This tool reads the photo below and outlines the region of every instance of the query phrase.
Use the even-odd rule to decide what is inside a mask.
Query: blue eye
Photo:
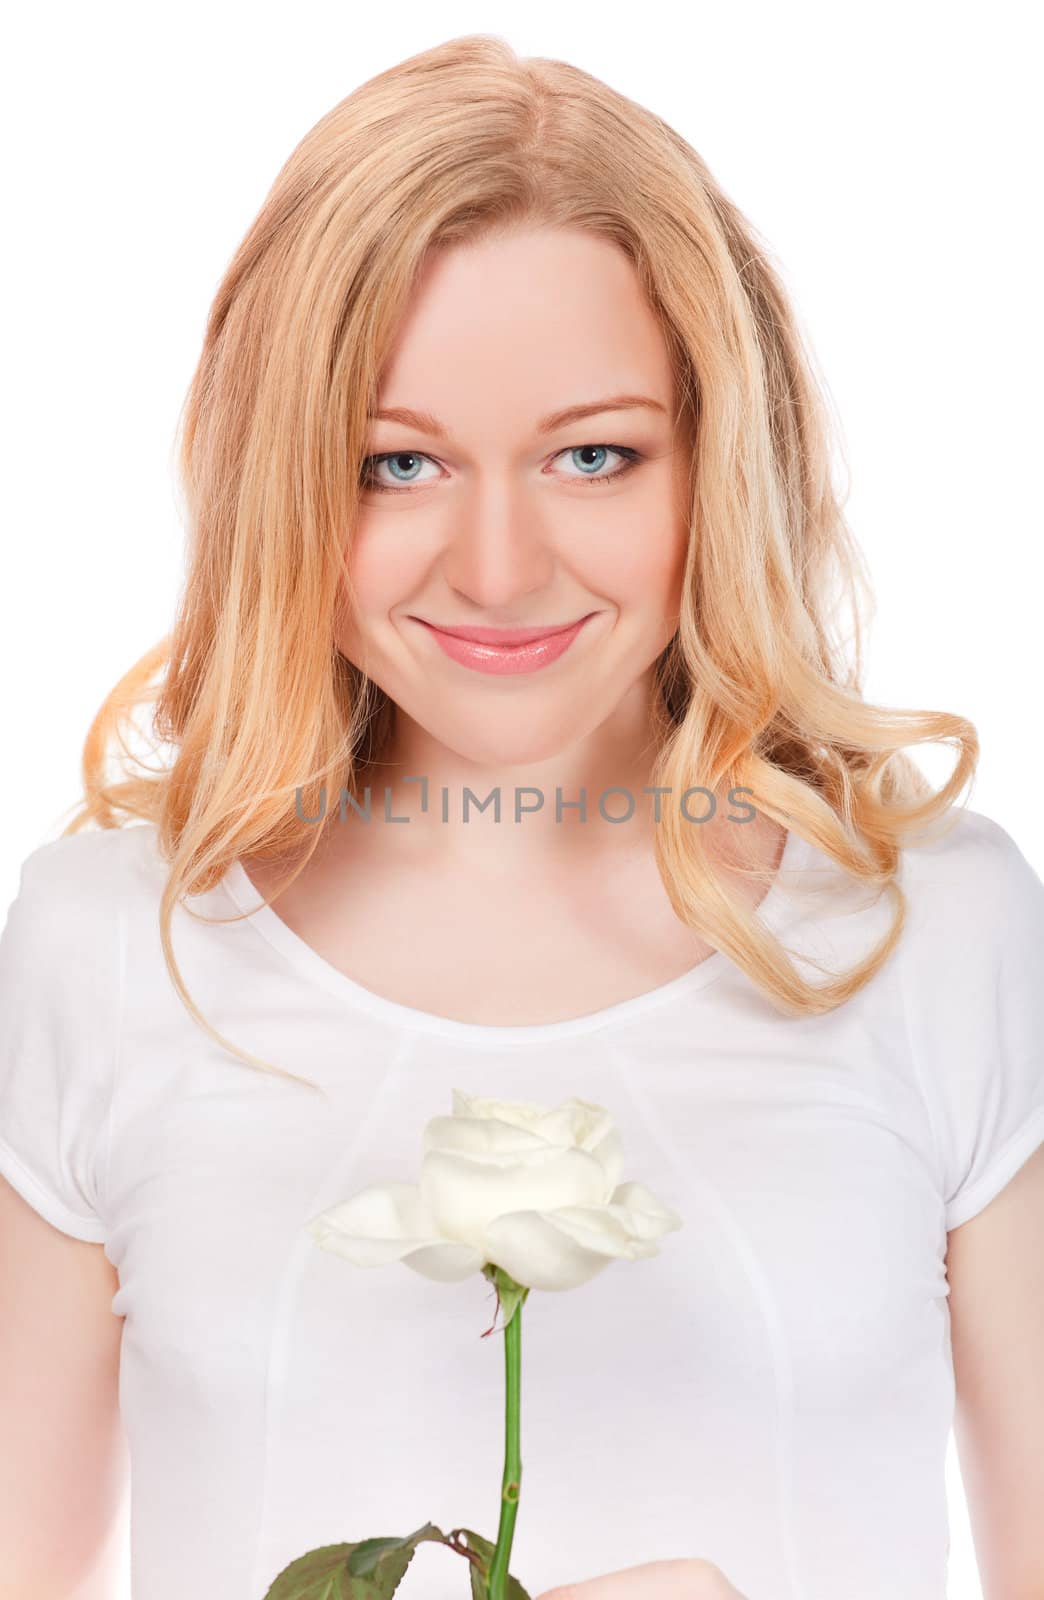
[[[416,464],[427,461],[434,465],[433,458],[420,452],[403,450],[380,453],[363,458],[360,486],[380,492],[402,493],[436,480],[399,476],[400,473],[415,473]],[[593,463],[585,462],[580,473],[565,473],[565,477],[593,485],[611,482],[627,473],[642,460],[641,453],[628,447],[604,444],[587,444],[557,453],[574,458],[592,454],[602,458]],[[595,471],[603,465],[607,452],[623,457],[623,464],[606,473],[595,476]],[[376,479],[377,469],[386,464],[398,481],[394,483],[381,482]]]
[[[365,487],[371,487],[380,491],[393,490],[399,487],[411,487],[414,480],[406,479],[394,485],[377,482],[373,475],[377,467],[384,464],[395,468],[395,476],[399,472],[402,463],[417,463],[431,459],[416,452],[404,451],[386,453],[367,457],[363,464],[363,482]],[[413,470],[408,466],[407,471]]]
[[[615,451],[615,447],[604,445],[586,445],[577,447],[563,453],[573,458],[592,453],[603,458],[611,451]],[[590,468],[590,464],[585,463],[581,475],[593,482],[602,482],[610,480],[617,475],[617,469],[610,473],[598,478],[594,477],[594,469]],[[599,463],[595,463],[593,468],[597,468]]]

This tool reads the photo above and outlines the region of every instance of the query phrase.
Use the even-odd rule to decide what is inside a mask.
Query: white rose
[[[420,1184],[393,1181],[367,1188],[319,1215],[308,1226],[318,1244],[362,1267],[400,1261],[428,1279],[450,1282],[465,1278],[490,1263],[500,1266],[521,1286],[543,1290],[566,1290],[590,1280],[614,1258],[635,1259],[657,1254],[661,1235],[682,1225],[682,1219],[638,1182],[619,1183],[623,1145],[606,1109],[574,1097],[555,1107],[475,1097],[453,1090],[453,1115],[432,1118],[424,1130]]]

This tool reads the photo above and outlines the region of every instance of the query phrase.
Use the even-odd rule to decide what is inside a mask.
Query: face
[[[490,766],[515,766],[559,754],[613,719],[631,719],[652,686],[652,665],[677,629],[688,529],[689,439],[674,419],[676,395],[666,344],[629,259],[609,241],[572,229],[532,229],[431,253],[381,378],[379,411],[407,413],[371,419],[359,520],[347,561],[359,613],[353,620],[342,605],[336,639],[339,649],[384,690],[404,716],[457,755]],[[564,629],[547,643],[514,643],[513,632]],[[482,630],[483,643],[456,642],[439,629]]]

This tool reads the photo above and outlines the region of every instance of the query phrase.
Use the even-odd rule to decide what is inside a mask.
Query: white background
[[[9,905],[22,858],[61,828],[77,795],[81,740],[103,697],[138,656],[167,632],[182,573],[182,540],[171,470],[175,419],[199,352],[207,309],[224,268],[290,150],[313,123],[357,84],[405,56],[466,31],[500,33],[519,53],[565,57],[661,114],[694,146],[774,251],[841,419],[851,490],[846,510],[869,560],[879,600],[865,693],[874,702],[962,712],[979,728],[983,760],[969,803],[1004,825],[1042,876],[1039,613],[1041,373],[1038,71],[1030,6],[686,2],[682,7],[437,1],[421,5],[255,4],[214,0],[209,4],[26,7],[7,33],[10,50],[2,105],[8,243],[4,253],[6,506],[0,644],[6,742],[0,893]],[[955,1454],[951,1448],[952,1600],[979,1596]],[[919,754],[930,777],[941,782],[952,757],[941,749]]]

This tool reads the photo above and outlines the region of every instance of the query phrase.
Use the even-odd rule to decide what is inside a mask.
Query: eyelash
[[[386,492],[396,494],[410,493],[430,485],[424,484],[395,486],[377,483],[373,477],[373,470],[382,462],[400,455],[415,456],[419,459],[430,461],[434,459],[422,452],[410,450],[400,450],[380,453],[363,458],[362,485],[377,492]],[[611,483],[630,471],[643,459],[641,453],[633,448],[600,442],[573,447],[568,447],[556,454],[570,454],[575,451],[594,448],[607,450],[620,455],[624,458],[623,465],[600,477],[581,477],[577,480],[592,485]]]

